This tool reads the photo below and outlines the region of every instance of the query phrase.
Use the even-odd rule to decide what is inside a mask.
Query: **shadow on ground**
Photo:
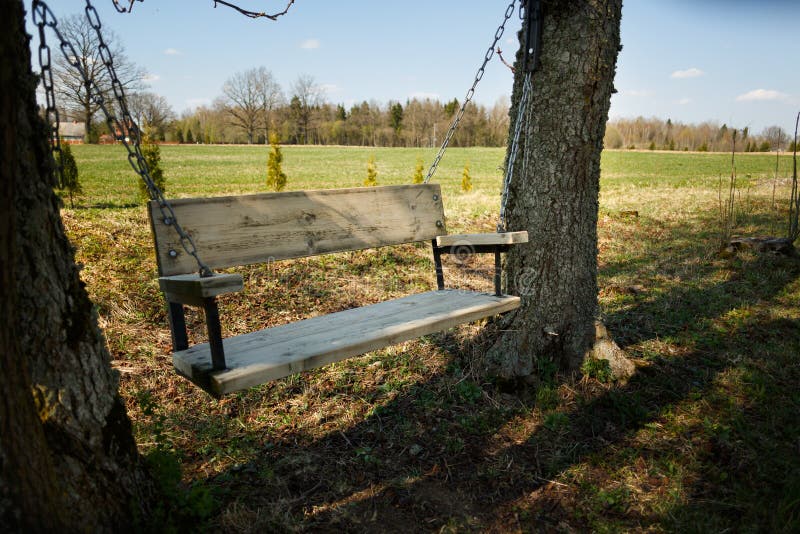
[[[732,260],[723,264],[713,257],[699,262],[703,241],[687,225],[668,229],[675,238],[662,245],[656,242],[637,256],[603,267],[600,276],[646,277],[653,285],[614,301],[604,317],[621,346],[636,358],[639,371],[625,384],[606,385],[592,380],[568,380],[508,391],[469,372],[475,349],[446,334],[427,338],[449,357],[448,369],[424,381],[397,387],[397,393],[351,427],[311,439],[300,430],[275,436],[250,436],[260,443],[260,454],[206,481],[221,507],[212,527],[240,531],[292,530],[377,532],[563,530],[575,529],[760,530],[790,531],[800,527],[800,389],[800,327],[796,312],[800,263],[794,259],[763,257]],[[347,403],[348,387],[332,385],[324,394]],[[639,273],[654,258],[660,258],[654,276]],[[231,405],[236,412],[249,409],[245,400]],[[178,419],[192,416],[174,411],[167,416]]]

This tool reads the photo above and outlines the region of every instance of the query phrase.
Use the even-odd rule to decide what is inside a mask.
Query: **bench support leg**
[[[218,306],[215,297],[203,298],[203,306],[205,314],[207,328],[212,360],[212,367],[214,371],[226,369],[226,365],[222,340]]]
[[[437,246],[436,240],[432,239],[433,254],[436,272],[437,286],[439,290],[444,290],[445,288],[443,269],[440,250]]]
[[[498,248],[494,253],[495,257],[495,269],[494,276],[495,296],[502,296],[502,273],[501,256],[501,252]]]
[[[172,338],[173,351],[179,351],[188,349],[188,339],[185,320],[184,308],[181,303],[172,302],[168,302],[168,317]]]

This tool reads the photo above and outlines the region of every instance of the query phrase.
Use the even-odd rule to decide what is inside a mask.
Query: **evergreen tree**
[[[268,158],[267,167],[267,185],[268,189],[278,192],[283,190],[286,186],[287,182],[287,176],[282,170],[282,163],[283,157],[279,142],[279,136],[274,132],[269,135],[269,140],[271,148]]]
[[[413,184],[420,184],[424,182],[424,168],[423,161],[420,157],[417,160],[413,177]]]
[[[471,191],[473,187],[471,179],[469,162],[467,162],[464,167],[462,174],[461,188],[462,192],[467,192]]]
[[[378,174],[374,154],[369,159],[367,165],[367,176],[364,182],[364,186],[372,187],[378,185],[377,180],[377,176]]]
[[[654,141],[653,142],[652,141],[647,149],[652,151],[656,149],[656,146]]]
[[[177,143],[182,144],[184,143],[184,139],[183,130],[179,128],[176,132],[176,139]]]
[[[66,143],[62,140],[61,147],[62,185],[64,191],[68,194],[70,202],[70,207],[74,209],[73,195],[82,194],[82,188],[80,183],[77,165],[71,149],[70,144]]]
[[[403,109],[401,103],[396,103],[391,105],[389,109],[390,121],[390,125],[395,132],[395,133],[399,133],[402,125],[403,117]]]
[[[186,143],[188,144],[192,144],[194,143],[194,139],[193,134],[191,128],[189,128],[187,129],[186,138]]]
[[[443,108],[445,113],[448,118],[452,117],[460,108],[460,104],[458,99],[454,98],[453,100],[445,104]]]
[[[160,153],[160,147],[151,139],[149,135],[143,134],[140,146],[142,154],[145,160],[151,178],[155,185],[163,192],[165,191],[165,179],[163,171],[160,165],[161,160]],[[143,181],[139,180],[139,190],[141,198],[146,200],[149,199],[149,193],[146,186]]]

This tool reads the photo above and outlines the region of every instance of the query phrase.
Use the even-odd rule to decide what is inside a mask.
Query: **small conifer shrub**
[[[82,188],[79,179],[79,175],[77,165],[69,143],[65,143],[62,139],[61,146],[62,186],[64,191],[68,195],[70,203],[70,207],[74,209],[74,195],[82,194]]]
[[[461,186],[462,192],[470,192],[473,187],[470,172],[470,166],[468,161],[464,167],[462,173],[462,177]]]
[[[378,185],[377,178],[378,174],[374,155],[371,155],[367,163],[367,176],[364,182],[364,186],[373,187]]]
[[[422,159],[418,157],[416,164],[415,171],[413,177],[413,184],[420,184],[424,182],[424,167]]]
[[[267,185],[268,189],[278,192],[285,189],[287,182],[287,176],[282,170],[282,165],[283,157],[279,141],[279,137],[275,132],[269,134],[269,140],[271,149],[268,157],[267,168]]]
[[[156,186],[162,193],[165,192],[166,182],[161,164],[160,147],[152,139],[149,135],[143,134],[140,145],[141,151],[147,165],[150,177]],[[145,200],[150,198],[149,192],[144,182],[139,180],[139,190],[141,198]]]

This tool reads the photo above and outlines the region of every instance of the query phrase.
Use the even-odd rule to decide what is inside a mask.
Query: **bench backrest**
[[[410,185],[327,190],[301,191],[209,198],[170,200],[180,226],[194,239],[200,258],[210,267],[216,269],[290,258],[294,258],[428,240],[446,234],[440,187],[436,184]],[[160,277],[197,272],[195,260],[185,252],[174,229],[163,222],[157,202],[152,201],[149,206]]]

